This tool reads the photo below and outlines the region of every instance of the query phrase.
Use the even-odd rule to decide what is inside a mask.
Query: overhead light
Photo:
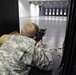
[[[54,3],[55,5],[55,0]]]
[[[43,2],[40,3],[43,4]]]
[[[33,2],[28,2],[31,4]]]
[[[37,2],[34,3],[37,4]]]
[[[49,4],[49,2],[46,3]]]

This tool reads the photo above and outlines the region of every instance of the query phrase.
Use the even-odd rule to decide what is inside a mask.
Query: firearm
[[[37,34],[36,35],[36,39],[34,39],[38,42],[40,40],[42,40],[42,38],[45,34],[46,33],[46,29],[39,29]]]

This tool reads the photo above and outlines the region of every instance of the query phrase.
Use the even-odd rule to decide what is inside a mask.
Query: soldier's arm
[[[50,54],[46,49],[45,51],[42,45],[36,45],[35,50],[33,56],[34,57],[33,60],[34,65],[39,68],[43,70],[52,70],[53,66],[53,64],[54,64],[52,60],[52,56]]]

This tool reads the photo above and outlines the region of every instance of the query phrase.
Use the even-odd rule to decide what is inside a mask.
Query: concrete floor
[[[63,44],[65,36],[66,27],[67,17],[63,17],[57,16],[59,17],[54,16],[50,17],[39,17],[25,18],[20,18],[20,31],[22,27],[25,23],[30,22],[36,23],[40,28],[47,28],[45,36],[43,38],[44,47],[45,45],[48,50],[52,48],[54,49],[50,51],[50,53],[52,56],[54,63],[53,69],[54,71],[53,75],[58,75],[56,73],[62,59],[63,52],[62,49],[59,49],[58,48],[61,48]],[[57,48],[57,51],[56,49],[54,48]]]

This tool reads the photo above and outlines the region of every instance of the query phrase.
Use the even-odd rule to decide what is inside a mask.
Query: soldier
[[[44,49],[42,45],[42,40],[40,40],[37,42],[35,41],[36,37],[35,35],[36,35],[39,29],[39,27],[34,23],[28,23],[23,26],[22,31],[20,35],[13,35],[8,38],[2,45],[0,48],[0,75],[28,75],[31,69],[31,67],[35,66],[36,67],[42,70],[46,70],[47,71],[52,69],[52,59],[51,55],[47,52],[48,51]]]

